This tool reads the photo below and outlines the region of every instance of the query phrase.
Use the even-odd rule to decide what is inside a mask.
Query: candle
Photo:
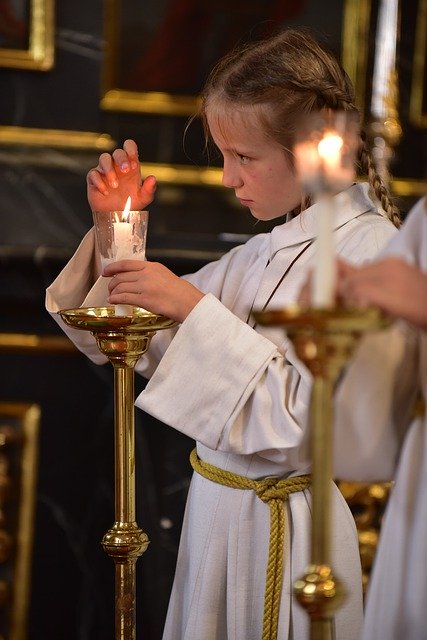
[[[334,248],[333,244],[334,202],[330,189],[323,189],[317,199],[317,230],[315,268],[313,279],[312,304],[314,308],[328,308],[334,305],[335,272]],[[333,132],[327,132],[318,144],[317,148],[324,184],[329,185],[335,184],[341,180],[345,179],[345,171],[342,167],[342,159],[341,154],[344,140],[337,134]]]
[[[355,170],[354,163],[354,156],[360,140],[358,116],[354,112],[335,111],[330,112],[317,112],[305,115],[301,120],[301,127],[297,134],[294,149],[295,168],[298,174],[302,188],[309,194],[316,194],[323,191],[338,192],[350,186],[354,179]]]
[[[133,256],[133,226],[129,221],[131,199],[129,195],[124,209],[121,215],[121,220],[118,219],[118,215],[116,212],[116,220],[113,224],[113,241],[114,245],[113,256],[114,261],[132,258]],[[115,315],[133,315],[133,305],[120,304],[115,306]]]
[[[354,163],[355,153],[360,141],[358,113],[350,111],[338,111],[324,110],[303,115],[300,119],[294,147],[295,168],[298,174],[302,189],[309,194],[317,204],[315,209],[317,238],[315,248],[316,252],[312,288],[312,306],[319,308],[328,308],[334,305],[335,279],[335,264],[333,240],[335,199],[334,195],[350,186],[354,180],[355,168]]]
[[[317,200],[316,214],[317,232],[315,247],[315,265],[312,284],[312,306],[315,308],[331,308],[334,304],[334,298],[336,274],[335,265],[333,236],[334,222],[334,200],[330,193],[327,192],[320,195]]]
[[[341,163],[341,150],[343,145],[343,141],[341,137],[333,132],[327,132],[317,145],[318,155],[321,162],[321,167],[327,182],[332,182],[338,178],[342,170]]]

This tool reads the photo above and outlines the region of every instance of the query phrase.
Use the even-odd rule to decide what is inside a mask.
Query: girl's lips
[[[246,199],[238,198],[239,201],[242,206],[250,207],[253,202],[252,200]]]

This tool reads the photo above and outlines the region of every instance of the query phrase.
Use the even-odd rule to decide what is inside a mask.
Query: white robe
[[[425,402],[427,395],[427,332],[418,331],[404,322],[396,322],[390,330],[366,338],[360,346],[337,393],[335,438],[336,470],[340,478],[374,481],[396,479],[382,524],[381,534],[369,586],[363,640],[427,640],[427,420],[425,416],[412,419],[416,392],[421,392]],[[409,214],[401,230],[382,254],[399,256],[427,273],[427,212],[421,200]]]
[[[297,359],[281,328],[251,327],[250,310],[262,308],[287,268],[296,260],[269,303],[269,309],[295,302],[313,259],[317,208],[316,204],[300,216],[250,240],[187,278],[207,294],[177,329],[157,332],[146,356],[140,359],[136,369],[151,380],[135,405],[196,440],[199,456],[213,465],[250,477],[301,475],[311,470],[302,438],[307,425],[312,376]],[[261,636],[269,529],[269,508],[251,491],[236,490],[216,484],[194,473],[189,492],[174,583],[164,634],[164,640],[259,640]],[[309,560],[311,510],[309,491],[292,494],[287,507],[284,571],[279,624],[279,640],[308,638],[309,617],[291,596],[294,581],[303,575]],[[373,258],[397,231],[367,196],[367,185],[358,184],[336,198],[335,239],[337,253],[358,263]],[[336,617],[334,637],[339,640],[357,640],[362,620],[361,574],[355,520],[335,484],[333,490],[332,556],[334,573],[346,583],[350,595]],[[89,234],[58,278],[47,291],[46,306],[53,313],[63,308],[104,304],[102,278],[86,298],[89,277],[93,277],[93,234]],[[80,349],[96,362],[104,362],[89,333],[63,327]],[[305,245],[308,249],[298,258]]]

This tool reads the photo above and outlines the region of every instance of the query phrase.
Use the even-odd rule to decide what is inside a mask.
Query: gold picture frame
[[[371,25],[372,4],[371,0],[345,0],[344,16],[342,28],[342,63],[354,85],[359,109],[364,113],[366,109],[366,89],[368,62],[369,46],[361,47],[359,42],[368,42]]]
[[[419,0],[417,19],[417,25],[415,37],[415,44],[411,93],[410,104],[410,117],[411,121],[416,127],[427,128],[427,35],[426,31],[427,19],[427,0]]]
[[[16,46],[12,46],[15,38],[8,39],[4,47],[0,46],[0,67],[6,67],[18,69],[47,71],[54,66],[54,0],[28,0],[28,18],[20,22],[20,35],[16,37]],[[7,8],[0,11],[13,11]],[[10,21],[13,18],[9,14]]]
[[[51,147],[64,149],[93,150],[101,152],[110,151],[116,146],[116,142],[109,134],[85,131],[79,131],[56,129],[41,129],[28,127],[8,126],[0,126],[0,146],[12,146]]]
[[[6,532],[14,540],[12,557],[4,562],[12,564],[7,569],[7,586],[10,596],[3,606],[7,607],[8,633],[6,637],[10,640],[26,640],[28,629],[28,613],[30,598],[31,572],[31,562],[33,547],[38,459],[38,438],[41,412],[39,405],[27,403],[0,402],[0,428],[2,428],[2,446],[5,446],[3,456],[12,456],[16,464],[11,463],[9,481],[15,497],[6,513],[6,524],[8,520],[7,516],[10,512],[10,522],[13,527]]]
[[[116,83],[118,59],[117,52],[119,48],[119,32],[118,27],[121,16],[121,7],[120,0],[104,0],[104,23],[105,57],[102,76],[102,96],[100,102],[101,108],[105,110],[156,114],[174,116],[187,116],[197,112],[198,100],[196,96],[174,95],[170,93],[157,91],[131,91],[116,87]]]

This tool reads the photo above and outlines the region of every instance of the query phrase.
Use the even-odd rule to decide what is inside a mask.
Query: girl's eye
[[[238,154],[237,154],[239,159],[242,165],[243,164],[247,164],[249,161],[249,157],[244,155]]]

